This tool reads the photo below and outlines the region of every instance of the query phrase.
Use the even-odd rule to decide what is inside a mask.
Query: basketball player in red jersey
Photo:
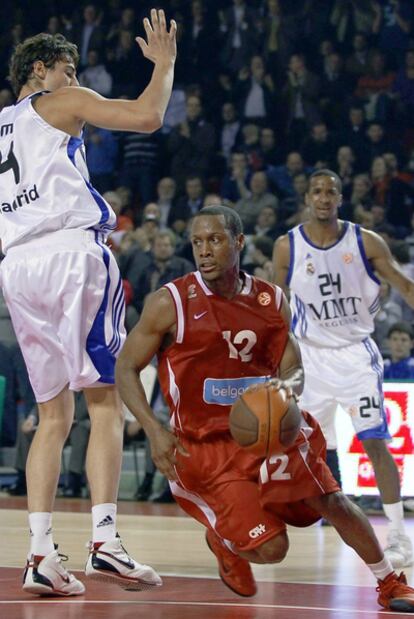
[[[223,206],[205,207],[194,217],[191,234],[194,255],[198,270],[167,284],[148,298],[139,322],[128,337],[116,364],[116,381],[123,400],[142,425],[150,441],[153,459],[157,467],[169,480],[173,495],[184,510],[207,527],[206,542],[217,558],[221,578],[228,587],[240,595],[249,596],[256,594],[256,585],[249,563],[278,563],[284,559],[289,545],[285,523],[308,527],[322,516],[330,521],[345,542],[356,550],[378,580],[380,605],[397,611],[414,612],[414,589],[408,587],[403,573],[398,578],[383,552],[365,515],[341,493],[324,460],[325,443],[317,422],[305,411],[297,441],[282,454],[276,454],[265,461],[240,447],[231,438],[227,421],[231,405],[250,384],[272,380],[275,388],[285,387],[300,395],[303,387],[303,373],[298,345],[290,331],[290,314],[287,302],[280,288],[240,271],[239,266],[244,240],[240,218],[235,211]],[[160,426],[147,402],[139,373],[150,361],[154,354],[158,355],[160,384],[171,412],[171,432]]]

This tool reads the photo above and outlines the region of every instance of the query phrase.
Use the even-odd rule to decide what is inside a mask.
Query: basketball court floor
[[[24,593],[20,587],[28,540],[25,498],[13,498],[2,495],[0,499],[0,619],[9,619],[196,619],[367,619],[414,616],[382,610],[377,604],[374,578],[353,551],[345,546],[331,527],[314,526],[307,529],[289,529],[291,544],[288,559],[276,566],[253,566],[258,583],[258,594],[252,598],[241,598],[226,588],[218,578],[215,558],[205,545],[203,528],[194,521],[185,516],[178,506],[146,503],[120,502],[118,527],[127,550],[140,562],[152,564],[163,577],[164,587],[142,592],[127,592],[115,586],[88,581],[82,573],[87,553],[86,545],[90,534],[89,501],[57,499],[54,520],[54,537],[62,552],[69,555],[69,567],[86,583],[87,591],[83,597],[65,599],[37,598]],[[385,541],[386,529],[385,520],[379,516],[370,518],[381,541]],[[414,539],[414,519],[407,519],[408,532]],[[414,575],[411,568],[405,570],[409,583],[414,586]]]

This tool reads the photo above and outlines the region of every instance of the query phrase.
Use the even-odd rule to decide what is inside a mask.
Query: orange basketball
[[[229,417],[230,431],[234,439],[239,445],[260,456],[267,457],[273,454],[284,452],[295,441],[300,429],[301,413],[294,397],[289,397],[284,389],[277,389],[269,383],[262,383],[249,388],[233,405]]]

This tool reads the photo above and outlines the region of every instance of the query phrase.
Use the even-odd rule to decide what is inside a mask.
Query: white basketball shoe
[[[162,585],[162,580],[150,566],[140,564],[130,557],[122,545],[118,535],[115,539],[107,542],[89,543],[89,556],[86,564],[85,571],[86,576],[96,580],[117,584],[126,590],[139,591]]]
[[[81,595],[85,592],[85,588],[82,582],[77,579],[62,566],[62,559],[67,561],[67,557],[58,553],[56,547],[54,551],[45,556],[32,555],[27,562],[23,577],[23,590],[27,592],[40,595],[71,596]]]
[[[389,559],[392,565],[396,569],[409,566],[413,563],[413,551],[411,539],[408,536],[397,531],[390,531],[387,537],[387,545],[384,551],[385,556]]]

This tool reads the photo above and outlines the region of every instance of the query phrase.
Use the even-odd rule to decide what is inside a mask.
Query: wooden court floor
[[[120,503],[118,527],[126,548],[140,562],[152,564],[163,577],[164,586],[154,591],[126,592],[115,586],[89,582],[82,573],[87,551],[85,547],[90,535],[89,504],[87,500],[57,500],[53,525],[55,541],[70,559],[68,565],[86,584],[87,592],[83,597],[66,599],[38,598],[24,593],[20,587],[28,540],[25,499],[15,499],[0,495],[0,619],[203,619],[367,619],[414,616],[381,610],[377,605],[374,579],[352,550],[345,546],[331,527],[314,526],[307,529],[289,529],[291,547],[287,559],[279,566],[253,566],[258,584],[258,594],[252,598],[241,598],[226,588],[218,578],[215,559],[206,546],[202,526],[183,515],[177,505],[159,505],[129,502]],[[371,519],[381,541],[385,542],[386,528],[384,518],[376,516]],[[414,538],[414,519],[407,519],[408,533]],[[414,575],[411,568],[405,570],[410,584],[414,585]]]

